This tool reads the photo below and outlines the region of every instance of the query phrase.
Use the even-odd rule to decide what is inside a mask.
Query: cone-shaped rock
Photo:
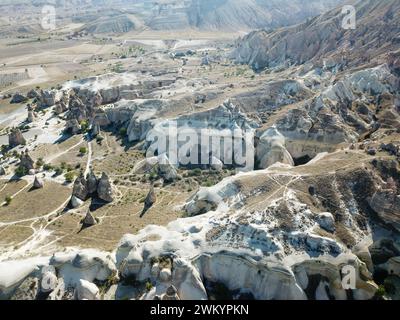
[[[36,189],[40,189],[44,187],[44,185],[43,181],[36,176],[35,175],[34,184],[33,182],[33,187]]]
[[[112,188],[109,178],[106,173],[103,172],[98,184],[97,189],[98,197],[102,200],[107,202],[111,202],[113,201]]]
[[[87,189],[89,194],[92,194],[96,192],[97,190],[98,180],[96,176],[95,175],[91,169],[89,173],[87,176]]]
[[[82,173],[75,181],[74,183],[72,195],[84,201],[87,199],[88,195],[87,181],[86,180],[83,175]]]
[[[153,205],[156,201],[156,194],[154,190],[154,187],[152,186],[145,200],[145,208],[147,211],[150,207],[154,206]]]
[[[17,129],[12,129],[9,135],[9,143],[10,147],[15,147],[19,145],[25,145],[26,143],[26,141],[21,132],[20,129],[16,128]]]
[[[82,222],[83,225],[86,226],[92,226],[97,224],[97,222],[95,218],[92,214],[90,210],[90,208],[87,212],[86,216],[85,217]]]
[[[26,152],[22,152],[20,160],[20,166],[25,168],[25,169],[29,171],[30,170],[34,169],[34,162],[33,160],[28,153],[28,150],[24,151]]]
[[[166,293],[162,296],[162,300],[180,300],[179,296],[178,295],[177,290],[172,284],[171,286],[167,288]]]

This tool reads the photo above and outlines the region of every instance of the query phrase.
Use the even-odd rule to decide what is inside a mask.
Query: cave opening
[[[293,158],[293,159],[295,166],[299,166],[307,164],[307,163],[313,159],[313,158],[308,155],[303,155],[305,156],[297,157],[298,158]]]

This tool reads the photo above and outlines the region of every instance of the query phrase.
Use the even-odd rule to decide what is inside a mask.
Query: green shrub
[[[53,170],[53,166],[50,164],[44,164],[43,166],[43,170],[48,171],[49,171]]]
[[[39,158],[36,162],[36,166],[38,167],[42,167],[44,164],[43,158]]]
[[[192,175],[195,176],[201,176],[202,172],[200,168],[196,168],[192,171]]]
[[[149,291],[153,288],[153,284],[149,281],[147,281],[145,285],[146,286],[146,290]]]
[[[18,177],[22,177],[28,174],[28,170],[24,167],[21,166],[17,168],[15,172],[15,173]]]
[[[89,128],[89,124],[88,121],[84,120],[83,119],[80,123],[82,133],[86,133],[87,132]]]
[[[86,147],[82,147],[79,149],[79,153],[83,155],[87,153],[87,148]]]
[[[380,285],[376,292],[376,296],[379,298],[381,298],[385,296],[386,294],[386,290],[384,285]]]
[[[12,201],[12,197],[8,195],[5,197],[5,202],[7,207]]]
[[[127,134],[127,129],[125,128],[120,128],[119,133],[119,134],[121,137],[125,137]]]
[[[66,182],[71,183],[74,181],[75,176],[74,172],[70,172],[72,171],[68,172],[64,175]]]

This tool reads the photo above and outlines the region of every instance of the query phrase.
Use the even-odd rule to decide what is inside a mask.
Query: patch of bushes
[[[17,168],[15,172],[15,173],[18,177],[22,177],[28,174],[28,170],[24,167],[21,166]]]
[[[88,121],[84,120],[83,119],[80,123],[80,125],[82,133],[87,133],[89,129],[89,125]]]
[[[55,168],[55,175],[58,176],[62,174],[63,174],[64,170],[60,167],[56,167],[58,168]]]
[[[52,171],[53,170],[53,166],[50,164],[44,164],[43,166],[43,170],[46,171]]]
[[[44,164],[43,158],[39,158],[36,162],[36,166],[38,167],[42,167]]]
[[[66,182],[68,183],[72,183],[74,181],[75,175],[72,171],[68,171],[70,172],[67,172],[64,176]]]

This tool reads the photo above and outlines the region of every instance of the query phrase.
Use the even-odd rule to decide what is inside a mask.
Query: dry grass
[[[157,197],[157,201],[153,207],[142,217],[139,217],[143,209],[143,204],[142,200],[148,192],[149,186],[144,185],[140,188],[131,188],[122,190],[123,194],[121,199],[93,211],[93,215],[99,219],[99,224],[92,227],[81,230],[81,226],[80,222],[87,210],[89,202],[75,214],[68,213],[62,216],[49,226],[49,230],[54,230],[54,235],[64,237],[59,241],[59,245],[66,246],[94,247],[106,250],[113,250],[120,240],[123,235],[127,233],[135,233],[142,229],[146,226],[151,224],[160,225],[165,225],[178,218],[184,214],[173,207],[182,202],[188,197],[188,193],[182,193],[170,186],[163,189],[156,189]]]
[[[0,203],[2,203],[5,199],[5,197],[14,195],[16,193],[27,185],[27,182],[23,180],[14,180],[10,181],[6,180],[0,180]]]
[[[4,227],[0,230],[0,246],[7,246],[14,245],[25,240],[33,234],[33,229],[28,226],[24,225],[20,224],[22,225],[12,225]]]
[[[33,190],[29,187],[17,195],[8,206],[0,207],[0,222],[10,222],[43,216],[55,210],[63,204],[68,198],[71,192],[69,188],[53,182],[45,181],[45,185],[43,189]]]

